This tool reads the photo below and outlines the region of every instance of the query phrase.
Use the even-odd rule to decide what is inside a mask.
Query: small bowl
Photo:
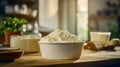
[[[23,51],[17,48],[5,48],[7,47],[3,48],[4,47],[0,48],[0,63],[12,62],[13,61],[18,58],[19,58],[23,55]]]
[[[81,55],[83,42],[79,42],[69,43],[41,43],[39,42],[40,49],[42,57],[49,59],[71,59],[80,58]]]

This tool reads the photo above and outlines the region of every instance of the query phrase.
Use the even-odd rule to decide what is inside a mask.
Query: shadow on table
[[[106,60],[98,61],[86,62],[74,63],[70,64],[72,63],[68,64],[58,64],[54,65],[40,66],[34,66],[37,67],[120,67],[120,58],[118,59],[114,59]]]

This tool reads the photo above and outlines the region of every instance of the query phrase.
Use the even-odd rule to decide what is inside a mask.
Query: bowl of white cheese
[[[43,58],[52,59],[71,59],[80,58],[82,50],[83,42],[82,43],[79,39],[78,40],[76,36],[72,34],[67,31],[59,30],[61,29],[56,29],[56,30],[52,32],[46,36],[42,38],[41,39],[39,42],[40,52],[41,50],[41,55]]]
[[[39,46],[38,41],[40,40],[41,36],[37,35],[21,35],[23,36],[16,35],[18,36],[14,35],[12,37],[11,35],[10,43],[10,47],[15,48],[17,48],[22,49],[25,53],[28,52],[39,52]]]

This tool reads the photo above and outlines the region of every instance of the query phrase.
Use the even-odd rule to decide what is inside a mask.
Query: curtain
[[[39,23],[41,27],[49,28],[50,30],[58,28],[58,0],[39,0]]]
[[[40,26],[42,26],[53,30],[54,29],[59,28],[65,30],[67,30],[74,34],[76,34],[76,4],[77,0],[39,0],[39,20]]]

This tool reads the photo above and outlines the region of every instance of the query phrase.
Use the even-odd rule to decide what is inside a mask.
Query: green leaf
[[[20,20],[20,23],[23,25],[28,23],[28,21],[27,20],[23,18],[23,19]]]
[[[15,18],[14,16],[13,21],[18,23],[20,21],[16,16]]]
[[[20,28],[17,29],[22,32],[23,32],[23,30],[21,26]]]
[[[4,30],[7,31],[12,32],[13,29],[9,27]]]

